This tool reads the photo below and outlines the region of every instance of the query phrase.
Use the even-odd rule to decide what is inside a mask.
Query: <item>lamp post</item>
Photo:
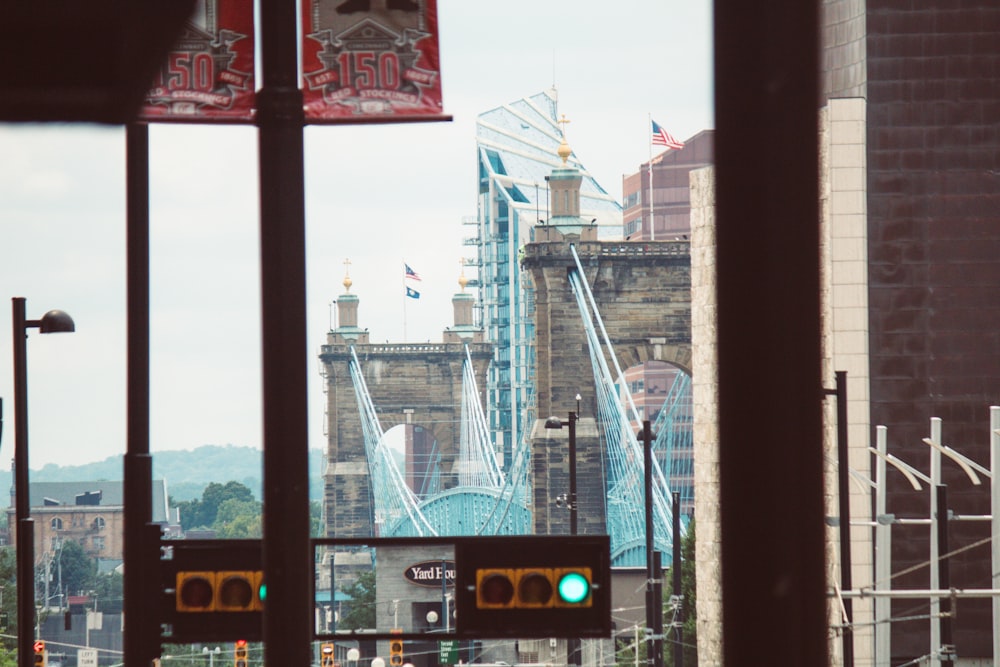
[[[207,655],[209,659],[209,667],[214,667],[214,656],[221,654],[221,648],[217,646],[213,649],[208,648],[210,647],[205,646],[202,650],[203,654]]]
[[[568,426],[569,472],[569,496],[568,503],[570,514],[570,534],[577,535],[577,496],[576,473],[576,423],[578,419],[579,404],[582,396],[578,393],[575,398],[577,402],[577,412],[569,411],[567,421],[563,421],[554,416],[547,418],[544,425],[546,429],[560,429],[564,426]]]
[[[37,328],[42,334],[75,331],[75,325],[72,318],[65,312],[58,310],[50,310],[39,320],[27,320],[24,297],[13,297],[12,304],[13,356],[15,419],[15,446],[14,455],[15,477],[16,545],[18,629],[18,667],[32,667],[34,654],[33,635],[35,606],[34,591],[34,536],[33,521],[30,516],[28,484],[28,444],[26,342],[28,329]]]
[[[569,472],[569,496],[568,503],[570,514],[570,535],[576,535],[578,530],[577,515],[576,447],[576,425],[580,406],[581,396],[578,392],[575,397],[577,405],[577,410],[568,412],[568,418],[565,422],[554,416],[547,418],[544,425],[546,429],[560,429],[564,426],[568,426]],[[579,640],[570,638],[567,642],[567,660],[568,664],[581,665],[581,660],[579,645]]]

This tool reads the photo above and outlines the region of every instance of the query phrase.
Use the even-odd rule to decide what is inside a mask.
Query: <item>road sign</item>
[[[98,667],[98,650],[91,648],[77,649],[77,667]]]
[[[458,652],[459,642],[456,640],[439,641],[439,664],[453,665],[458,662]]]

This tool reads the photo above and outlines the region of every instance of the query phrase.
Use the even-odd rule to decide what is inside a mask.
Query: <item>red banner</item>
[[[195,11],[149,92],[139,117],[151,121],[188,121],[192,122],[221,121],[248,122],[253,119],[255,90],[254,71],[254,47],[253,0],[199,0]]]
[[[355,122],[380,119],[384,121],[425,118],[442,115],[436,0],[303,0],[302,48],[304,105],[307,122]]]

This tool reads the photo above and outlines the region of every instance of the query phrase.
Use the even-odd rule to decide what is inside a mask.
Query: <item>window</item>
[[[103,552],[105,547],[105,538],[102,536],[96,536],[92,538],[92,544],[94,551],[99,552]]]
[[[97,531],[101,531],[105,528],[106,524],[104,517],[96,517],[92,523],[92,528]]]
[[[51,529],[56,530],[63,530],[63,521],[60,517],[56,517],[51,519],[50,524]]]

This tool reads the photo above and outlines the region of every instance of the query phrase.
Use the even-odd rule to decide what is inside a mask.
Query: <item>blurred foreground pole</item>
[[[267,595],[264,617],[265,664],[286,667],[307,667],[311,662],[312,605],[310,599],[312,565],[309,544],[307,406],[307,361],[305,291],[305,245],[302,96],[298,87],[296,3],[283,0],[261,0],[260,5],[262,84],[258,97],[260,212],[263,374],[263,558]]]
[[[824,560],[820,337],[818,164],[818,0],[766,0],[759,4],[738,0],[716,0],[714,30],[715,51],[718,355],[723,611],[723,659],[727,667],[747,665],[827,665]]]

